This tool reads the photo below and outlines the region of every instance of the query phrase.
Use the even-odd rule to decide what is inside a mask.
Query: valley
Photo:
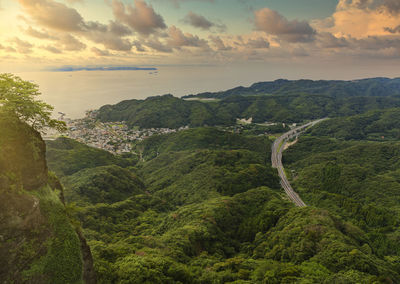
[[[46,141],[46,152],[28,151],[30,142],[13,159],[24,159],[25,166],[40,157],[43,170],[40,186],[26,196],[32,196],[33,215],[44,212],[49,220],[62,225],[75,249],[70,250],[50,238],[50,246],[39,253],[48,257],[19,268],[13,273],[21,279],[39,279],[42,272],[48,280],[85,279],[86,283],[393,283],[400,281],[399,251],[400,183],[398,169],[400,161],[397,116],[398,108],[385,105],[392,97],[371,100],[380,103],[329,118],[304,119],[264,123],[253,122],[260,110],[276,114],[276,109],[257,103],[258,108],[254,109],[253,96],[242,96],[239,104],[230,104],[223,107],[250,115],[237,117],[248,123],[237,123],[237,118],[215,125],[187,123],[182,114],[194,117],[192,105],[183,105],[179,113],[166,111],[166,102],[180,104],[180,99],[166,96],[139,102],[144,122],[154,130],[151,136],[144,133],[150,129],[120,121],[127,119],[112,112],[107,113],[116,121],[106,121],[99,111],[91,118],[80,121],[85,129],[97,129],[120,136],[125,133],[143,133],[136,139],[124,139],[130,148],[120,152],[92,145],[92,137],[84,140],[61,137]],[[13,193],[27,176],[23,189],[36,181],[28,166],[10,168],[19,178],[3,173],[0,180],[4,183],[3,197]],[[45,237],[30,233],[31,245],[16,246],[15,263],[26,260],[27,247],[38,248],[36,241]],[[59,259],[67,250],[70,254],[64,261],[72,261],[71,273],[54,275],[49,272],[51,259],[56,259],[54,269],[67,265]],[[182,123],[189,126],[158,133],[156,126],[178,125]],[[9,139],[2,142],[5,156],[13,137],[4,123],[4,132]],[[215,102],[204,101],[195,108],[216,110]],[[40,226],[47,226],[49,231],[61,229],[43,221]],[[289,147],[284,146],[294,138],[298,141]],[[168,120],[152,120],[156,117],[166,116]],[[262,95],[259,99],[268,100],[270,95]],[[8,160],[3,158],[1,165],[5,166]],[[305,95],[297,95],[301,102]],[[103,139],[114,139],[111,134]]]

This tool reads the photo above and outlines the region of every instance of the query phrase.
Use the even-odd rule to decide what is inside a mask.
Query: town
[[[66,117],[66,114],[59,112],[60,117],[58,119],[66,123],[67,129],[64,133],[58,133],[57,131],[47,130],[43,136],[45,140],[53,140],[60,136],[64,136],[85,144],[89,146],[105,150],[114,154],[121,154],[131,152],[135,143],[141,141],[154,135],[169,134],[184,130],[189,129],[189,126],[181,127],[177,129],[161,128],[140,129],[139,127],[129,127],[125,121],[109,122],[102,122],[97,119],[97,110],[90,110],[85,112],[85,117],[80,119],[71,119]],[[253,118],[245,119],[238,119],[236,125],[226,127],[218,127],[222,130],[237,133],[242,133],[243,131],[250,132],[257,135],[267,135],[271,134],[271,128],[276,129],[272,133],[277,132],[282,132],[288,129],[294,128],[297,124],[286,125],[285,123],[276,123],[268,122],[257,124],[252,123]]]
[[[67,127],[66,132],[61,134],[63,136],[76,140],[89,146],[105,150],[114,154],[121,154],[131,152],[134,142],[141,141],[154,135],[164,134],[168,134],[187,129],[189,128],[188,126],[177,129],[161,128],[139,129],[138,127],[130,128],[124,121],[118,122],[102,122],[96,119],[96,111],[91,110],[86,112],[86,117],[79,119],[74,119],[66,118],[64,113],[58,113],[61,115],[59,119],[65,122]],[[46,133],[45,139],[56,139],[60,134],[52,132],[53,133]]]

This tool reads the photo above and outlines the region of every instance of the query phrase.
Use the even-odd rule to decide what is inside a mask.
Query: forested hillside
[[[267,137],[248,134],[236,134],[214,128],[196,128],[168,135],[154,136],[134,146],[140,161],[136,164],[109,165],[105,162],[63,176],[62,182],[66,188],[65,199],[73,204],[75,214],[82,224],[95,258],[95,266],[101,283],[274,283],[393,283],[400,282],[397,239],[397,213],[384,208],[398,202],[390,197],[394,189],[371,193],[375,185],[372,181],[384,172],[385,166],[395,171],[396,163],[383,157],[377,169],[373,159],[363,158],[351,147],[359,147],[358,142],[345,142],[316,137],[304,138],[284,157],[295,173],[296,182],[310,207],[303,209],[297,208],[287,200],[280,187],[277,172],[269,165],[271,141]],[[330,164],[321,168],[321,158],[317,155],[338,155],[335,151],[349,151],[341,154],[355,165],[360,164],[378,174],[371,177],[370,188],[362,191],[351,189],[359,176],[349,178],[350,192],[346,186],[336,188],[337,179],[332,181]],[[49,165],[54,165],[54,157],[69,162],[70,168],[79,168],[78,164],[84,164],[92,149],[81,146],[69,147],[68,139],[49,143],[48,152],[59,151],[59,155],[48,155]],[[72,157],[78,148],[83,159],[77,160],[62,158]],[[381,203],[377,202],[377,195],[388,197]],[[324,178],[314,175],[320,170],[326,173]],[[307,175],[308,167],[315,170]],[[352,159],[351,153],[361,160]],[[314,151],[316,158],[309,154]]]
[[[347,140],[363,140],[386,141],[395,141],[400,139],[400,108],[393,108],[395,109],[369,111],[368,113],[353,116],[337,118],[325,121],[325,122],[311,129],[311,134],[315,136],[327,136]]]
[[[132,166],[136,164],[138,160],[137,156],[128,153],[123,156],[115,156],[111,153],[94,148],[78,142],[74,140],[62,137],[54,141],[47,141],[47,159],[49,167],[56,173],[58,177],[62,177],[66,175],[71,175],[83,169],[94,168],[100,166],[115,165],[124,166],[122,167]]]
[[[368,245],[368,252],[375,254],[391,263],[395,270],[399,272],[400,238],[399,224],[400,216],[400,181],[399,177],[400,155],[400,145],[396,134],[398,125],[391,123],[390,117],[396,116],[397,110],[393,109],[383,112],[379,111],[357,116],[330,120],[324,122],[312,129],[284,154],[284,163],[295,187],[307,204],[328,210],[360,228],[369,240]]]
[[[108,105],[101,107],[97,116],[102,121],[127,121],[131,127],[136,126],[143,128],[178,128],[184,126],[199,127],[197,126],[234,125],[237,118],[253,118],[253,122],[260,123],[267,121],[274,122],[299,122],[326,117],[341,117],[359,114],[374,110],[400,107],[400,79],[376,78],[352,81],[322,81],[300,80],[296,81],[282,80],[271,82],[262,82],[254,84],[249,88],[241,87],[217,93],[205,93],[194,96],[187,96],[181,99],[168,95],[152,97],[145,100],[127,100],[114,105]],[[205,98],[213,100],[200,100]]]
[[[169,95],[122,102],[114,106],[104,106],[99,110],[97,118],[106,121],[127,121],[130,127],[179,127],[189,125],[189,129],[165,135],[156,135],[134,143],[132,153],[115,156],[101,150],[94,149],[66,138],[48,142],[47,157],[50,168],[56,172],[65,188],[65,198],[76,219],[80,221],[94,256],[95,267],[100,283],[400,283],[400,234],[399,227],[400,182],[398,169],[400,165],[399,118],[400,100],[397,81],[382,78],[348,82],[338,81],[280,81],[256,84],[249,88],[239,88],[218,94],[199,96],[217,98],[209,101],[183,100]],[[271,145],[276,136],[288,130],[288,124],[238,125],[235,119],[252,117],[254,122],[299,122],[325,117],[331,117],[311,128],[283,154],[283,162],[293,186],[309,207],[297,208],[289,201],[281,187],[277,171],[271,167]]]
[[[138,126],[142,128],[177,128],[185,126],[196,127],[208,125],[213,126],[217,125],[226,126],[234,125],[237,118],[253,118],[254,123],[273,122],[284,122],[289,123],[315,119],[325,117],[339,117],[362,114],[367,111],[400,107],[400,96],[382,96],[334,96],[310,94],[297,93],[282,95],[246,95],[229,96],[221,100],[211,101],[188,101],[168,95],[149,98],[145,100],[134,100],[124,101],[112,106],[108,105],[100,108],[97,117],[102,121],[126,121],[130,127]]]
[[[281,79],[270,82],[262,82],[256,83],[247,88],[245,87],[239,87],[224,91],[212,93],[210,92],[187,96],[187,98],[192,98],[196,97],[201,98],[218,98],[220,99],[232,96],[241,95],[255,95],[270,94],[281,95],[300,94],[323,95],[333,97],[366,96],[375,96],[379,97],[392,96],[396,96],[400,95],[400,78],[391,79],[387,78],[372,78],[366,79],[348,81],[328,80],[321,80],[317,81],[309,80],[287,80]]]

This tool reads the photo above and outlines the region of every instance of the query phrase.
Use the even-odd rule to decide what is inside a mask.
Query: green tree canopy
[[[0,113],[9,116],[14,116],[33,127],[36,130],[41,130],[47,127],[53,128],[61,131],[65,129],[65,123],[51,118],[51,114],[53,110],[52,106],[35,98],[41,94],[36,84],[23,80],[17,76],[10,74],[0,74]]]

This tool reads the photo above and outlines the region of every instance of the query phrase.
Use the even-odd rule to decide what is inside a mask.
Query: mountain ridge
[[[400,78],[374,77],[376,78],[370,78],[351,80],[319,80],[301,79],[297,80],[279,79],[272,81],[257,82],[247,87],[240,86],[225,91],[200,93],[195,95],[189,95],[181,97],[183,98],[219,98],[219,99],[235,95],[264,94],[286,94],[296,92],[306,92],[316,94],[320,94],[328,92],[329,95],[337,94],[338,90],[331,89],[334,88],[341,87],[340,91],[348,94],[344,88],[354,91],[355,86],[367,89],[373,87],[393,87],[398,90],[388,89],[396,92],[395,95],[399,95]],[[372,92],[371,96],[376,96],[378,92],[382,94],[383,89],[378,89]],[[374,84],[381,84],[381,86],[374,86]],[[392,84],[396,86],[391,86]]]
[[[254,123],[274,122],[297,123],[327,117],[339,117],[360,114],[372,110],[400,107],[400,79],[376,78],[372,79],[362,79],[354,81],[321,81],[303,80],[291,81],[282,79],[277,81],[256,83],[247,88],[239,87],[223,92],[198,94],[179,98],[169,95],[150,97],[144,100],[125,100],[114,105],[105,105],[98,110],[97,119],[106,122],[126,121],[130,127],[137,126],[141,128],[177,128],[187,126],[193,127],[206,126],[226,126],[236,124],[236,119],[248,119],[252,118]],[[201,100],[205,98],[211,98],[214,100]]]

